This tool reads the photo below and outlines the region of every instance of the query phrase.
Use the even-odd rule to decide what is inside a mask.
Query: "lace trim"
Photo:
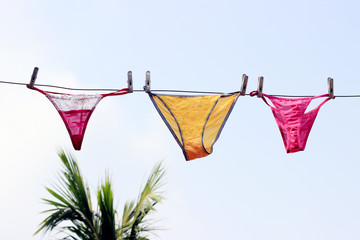
[[[83,110],[93,110],[102,98],[102,95],[98,94],[87,95],[85,94],[74,95],[66,94],[58,94],[46,93],[46,97],[52,102],[58,111]]]

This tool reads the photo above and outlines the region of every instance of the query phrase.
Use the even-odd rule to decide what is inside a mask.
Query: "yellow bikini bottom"
[[[217,141],[226,121],[229,116],[236,101],[239,96],[238,92],[235,93],[219,95],[193,96],[160,95],[152,93],[148,93],[157,110],[167,126],[182,149],[186,160],[192,160],[198,158],[204,157],[212,153],[214,143]]]

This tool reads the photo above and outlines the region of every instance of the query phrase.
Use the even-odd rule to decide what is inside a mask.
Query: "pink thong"
[[[262,100],[270,107],[272,111],[281,133],[282,137],[287,153],[292,153],[304,150],[306,145],[307,140],[310,132],[319,110],[321,106],[331,99],[327,98],[318,106],[316,108],[305,113],[308,106],[313,99],[324,97],[328,97],[330,94],[325,94],[313,97],[297,98],[296,99],[275,97],[270,95],[263,94]],[[271,100],[274,106],[269,105],[264,96]],[[253,96],[257,94],[257,90],[249,94]]]
[[[95,109],[100,100],[107,96],[123,95],[129,93],[127,88],[119,90],[118,91],[106,94],[94,94],[90,95],[82,94],[69,94],[53,92],[44,91],[35,87],[30,89],[36,90],[45,95],[52,103],[59,113],[67,129],[71,139],[73,146],[75,150],[81,150],[81,147],[87,125],[91,115]]]

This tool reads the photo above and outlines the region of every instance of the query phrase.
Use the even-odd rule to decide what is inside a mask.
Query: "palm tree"
[[[97,191],[97,200],[98,208],[95,212],[92,208],[89,188],[81,174],[77,161],[72,155],[61,150],[58,154],[64,166],[63,170],[59,173],[59,184],[54,185],[50,188],[46,187],[47,191],[51,194],[54,200],[46,199],[41,199],[52,208],[42,212],[49,214],[41,223],[38,230],[34,235],[43,232],[45,233],[56,229],[64,235],[62,239],[83,240],[147,240],[146,233],[155,230],[152,226],[152,221],[146,218],[148,214],[155,211],[154,206],[163,200],[159,188],[164,184],[163,179],[166,172],[160,163],[156,164],[151,173],[137,200],[126,202],[121,220],[117,220],[117,213],[114,207],[113,193],[110,178],[107,174],[105,179],[101,184]]]

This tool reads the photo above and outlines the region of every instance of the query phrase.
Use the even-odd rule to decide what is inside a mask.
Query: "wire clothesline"
[[[117,89],[95,88],[72,88],[54,85],[42,84],[36,84],[36,86],[47,87],[62,89],[68,90],[81,91],[116,91],[120,89]],[[153,89],[150,91],[155,92],[174,92],[189,93],[210,94],[222,94],[225,92],[208,91],[186,90],[174,90],[170,89],[166,90],[163,89],[159,90]],[[270,94],[268,95],[279,97],[314,97],[310,95],[297,95],[275,94]],[[25,86],[29,84],[25,83],[16,82],[4,81],[0,81],[0,83],[5,84],[19,85],[23,85]],[[360,94],[355,94],[353,95],[335,95],[338,99],[338,97],[351,98],[360,98]],[[145,90],[141,89],[135,89],[132,91],[137,92],[145,92]],[[251,94],[244,94],[249,96]]]

